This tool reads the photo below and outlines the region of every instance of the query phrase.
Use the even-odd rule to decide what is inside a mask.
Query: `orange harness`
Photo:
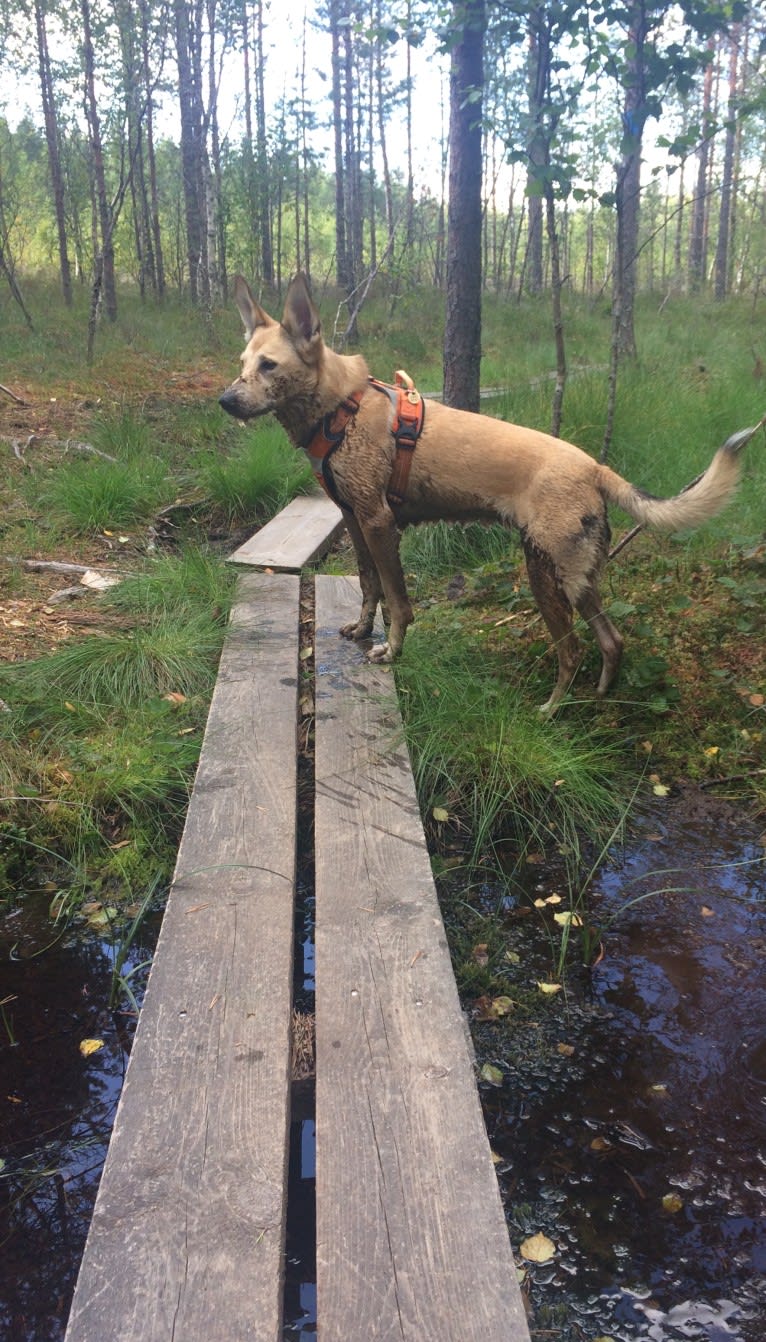
[[[401,369],[395,373],[395,385],[389,385],[370,377],[367,385],[389,396],[392,408],[392,415],[389,427],[396,444],[396,454],[386,496],[392,508],[404,504],[413,453],[424,424],[424,403],[411,378]],[[351,507],[339,498],[331,470],[331,457],[344,440],[347,425],[358,412],[364,392],[358,391],[353,393],[314,427],[305,448],[315,475],[329,496],[341,507],[352,512]]]

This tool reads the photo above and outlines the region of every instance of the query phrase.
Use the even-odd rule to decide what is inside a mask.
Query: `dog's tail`
[[[606,499],[620,507],[642,525],[664,531],[680,531],[694,528],[718,514],[730,500],[736,488],[741,472],[741,451],[766,420],[766,416],[756,426],[732,435],[716,453],[706,471],[677,495],[666,499],[657,498],[632,485],[606,466],[601,466],[600,487]]]

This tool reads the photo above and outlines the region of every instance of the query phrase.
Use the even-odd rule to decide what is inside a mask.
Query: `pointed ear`
[[[240,275],[235,275],[233,290],[235,301],[242,318],[248,342],[257,327],[275,324],[273,320],[257,303],[245,279]]]
[[[305,275],[300,271],[292,281],[288,290],[282,320],[282,324],[304,362],[312,362],[322,344],[321,325],[319,314],[312,301]]]

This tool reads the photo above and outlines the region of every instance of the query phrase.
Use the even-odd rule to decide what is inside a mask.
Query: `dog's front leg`
[[[357,520],[367,550],[378,575],[389,618],[387,641],[370,649],[369,660],[377,662],[392,662],[401,651],[407,629],[414,617],[408,596],[399,551],[400,535],[391,511],[386,507],[367,517],[357,515]]]
[[[382,597],[382,586],[379,573],[366,542],[362,530],[352,514],[346,514],[346,523],[355,551],[362,594],[362,604],[359,619],[340,628],[340,634],[348,639],[360,640],[370,637],[378,605]]]

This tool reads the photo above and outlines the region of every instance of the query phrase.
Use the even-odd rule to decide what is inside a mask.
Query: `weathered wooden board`
[[[317,1309],[319,1342],[435,1342],[528,1342],[529,1334],[475,1082],[472,1052],[459,1003],[405,747],[395,742],[398,719],[390,671],[365,664],[362,650],[337,637],[337,628],[358,610],[359,594],[355,581],[317,577],[316,690]]]
[[[282,1337],[283,1255],[289,1088],[296,804],[296,712],[298,661],[298,577],[243,574],[221,665],[173,885],[119,1107],[66,1335],[68,1342],[273,1342]]]
[[[324,493],[296,497],[275,517],[229,557],[229,562],[276,570],[297,571],[326,552],[345,526],[341,510]]]

